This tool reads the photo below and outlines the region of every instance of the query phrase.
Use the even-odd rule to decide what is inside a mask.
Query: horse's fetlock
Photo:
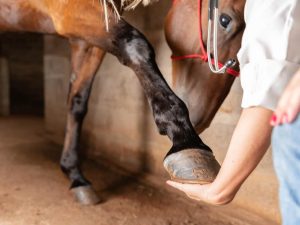
[[[81,179],[75,179],[71,184],[70,189],[80,187],[86,186],[90,186],[91,184],[89,181],[82,177]]]
[[[69,171],[75,167],[78,163],[78,156],[75,154],[74,153],[72,154],[68,152],[64,154],[63,154],[60,160],[60,165],[62,170],[65,171]]]
[[[69,175],[69,171],[70,171],[68,168],[61,164],[60,166],[61,170],[64,174]]]

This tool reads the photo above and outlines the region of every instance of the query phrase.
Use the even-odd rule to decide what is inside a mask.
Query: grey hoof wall
[[[188,149],[173,153],[166,157],[164,161],[164,166],[171,178],[173,180],[178,182],[187,183],[204,184],[213,182],[217,175],[220,169],[220,165],[217,161],[212,153],[204,150],[196,149]]]
[[[101,200],[100,199],[95,192],[91,186],[78,186],[80,187],[72,188],[71,190],[77,202],[78,202],[83,205],[94,205],[100,203]]]

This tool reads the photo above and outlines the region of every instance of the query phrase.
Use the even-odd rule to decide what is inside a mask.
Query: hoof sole
[[[91,186],[78,186],[80,187],[72,188],[71,190],[77,202],[78,202],[83,205],[93,205],[97,204],[101,201],[100,199],[95,192]]]
[[[172,180],[183,183],[204,184],[213,182],[218,173],[220,169],[220,165],[219,164],[212,153],[203,150],[197,149],[186,149],[188,150],[183,150],[179,152],[173,153],[167,156],[164,161],[164,166],[170,176]]]

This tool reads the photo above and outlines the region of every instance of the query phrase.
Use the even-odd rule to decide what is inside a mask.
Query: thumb
[[[181,183],[175,182],[170,180],[169,179],[166,183],[171,186],[182,191],[184,190],[184,185]]]

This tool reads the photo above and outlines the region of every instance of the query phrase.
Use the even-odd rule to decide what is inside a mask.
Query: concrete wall
[[[9,75],[8,64],[6,58],[0,56],[0,116],[6,116],[10,114],[10,106],[9,87]]]
[[[167,177],[162,165],[163,158],[171,146],[167,138],[158,135],[149,108],[137,79],[131,70],[123,66],[112,55],[107,55],[96,77],[89,105],[89,112],[84,125],[82,139],[84,143],[82,148],[94,157],[98,156],[112,161],[128,169],[136,171],[146,171]],[[66,110],[65,106],[70,69],[69,52],[64,41],[48,35],[45,39],[45,80],[46,102],[46,124],[49,134],[57,141],[62,143]],[[277,205],[277,185],[272,166],[270,150],[260,165],[244,185],[236,198],[235,202],[244,206],[276,221],[280,220]],[[159,66],[168,82],[171,80],[171,70],[170,51],[165,43],[162,24],[170,3],[169,1],[161,1],[160,3],[145,9],[140,7],[135,13],[135,19],[130,12],[126,17],[147,35],[150,41],[155,47]],[[201,136],[213,149],[218,160],[222,162],[228,146],[232,133],[240,114],[241,88],[237,79],[228,98],[219,111],[210,128],[205,131]]]
[[[2,58],[1,63],[1,78],[2,82],[5,82],[1,91],[5,96],[1,97],[0,100],[6,107],[1,110],[5,110],[5,114],[20,114],[43,115],[44,106],[43,87],[44,82],[43,79],[43,36],[40,34],[27,34],[3,33],[0,37],[0,45]]]

